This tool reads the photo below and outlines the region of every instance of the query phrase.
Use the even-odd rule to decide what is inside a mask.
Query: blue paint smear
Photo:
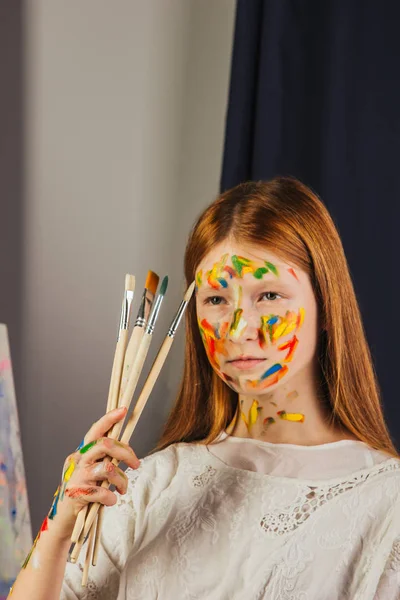
[[[279,318],[279,316],[273,316],[269,318],[267,322],[270,325],[272,325],[278,322]]]
[[[261,377],[261,381],[265,379],[269,376],[282,369],[282,365],[278,363],[269,368]]]
[[[48,516],[50,520],[51,519],[55,519],[54,518],[57,512],[57,508],[59,497],[59,492],[54,499],[53,503]]]
[[[83,439],[77,448],[76,451],[79,451],[84,445],[84,439]]]

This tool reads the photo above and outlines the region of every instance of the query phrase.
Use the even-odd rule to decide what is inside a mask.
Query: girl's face
[[[198,323],[208,358],[214,370],[236,392],[251,396],[264,394],[279,386],[281,381],[287,383],[292,376],[309,366],[315,356],[318,330],[317,305],[308,275],[297,267],[286,263],[271,252],[265,250],[261,247],[224,242],[218,245],[207,255],[198,267],[196,274],[196,304]]]

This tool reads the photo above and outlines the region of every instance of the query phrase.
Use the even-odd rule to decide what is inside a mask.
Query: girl
[[[138,464],[133,451],[102,437],[123,414],[108,413],[90,429],[84,440],[86,445],[68,458],[64,471],[73,462],[74,470],[58,500],[57,515],[53,508],[29,559],[14,585],[13,600],[25,599],[28,588],[30,600],[122,599],[295,600],[393,600],[400,597],[400,461],[385,424],[371,359],[340,238],[324,205],[310,189],[292,177],[277,177],[268,182],[247,182],[221,194],[200,216],[191,233],[185,255],[186,284],[196,280],[196,294],[187,311],[185,363],[181,388],[157,448]],[[98,564],[91,568],[88,588],[80,587],[86,543],[77,564],[66,563],[70,537],[77,512],[90,500],[106,504]],[[107,473],[99,460],[106,455],[124,460],[130,467],[124,474],[119,468]],[[115,484],[121,496],[95,486],[104,478]]]

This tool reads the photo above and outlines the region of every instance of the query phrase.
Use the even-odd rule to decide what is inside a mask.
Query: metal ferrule
[[[168,336],[173,338],[176,332],[184,313],[187,305],[189,303],[184,300],[183,300],[180,305],[176,314],[170,326],[167,334]]]
[[[137,316],[135,323],[135,326],[144,327],[146,323],[145,315],[146,295],[146,290],[145,288],[141,299],[139,308]]]
[[[148,322],[144,333],[151,334],[154,332],[155,321],[156,322],[161,305],[162,301],[164,297],[163,295],[159,294],[156,299],[153,306],[149,316]]]
[[[121,317],[120,322],[118,336],[118,340],[120,331],[128,329],[129,325],[129,320],[132,302],[133,301],[134,293],[132,290],[126,290],[124,298],[122,305]]]

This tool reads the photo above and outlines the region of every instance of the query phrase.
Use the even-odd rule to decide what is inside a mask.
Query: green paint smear
[[[231,257],[232,265],[233,265],[235,270],[239,276],[240,278],[242,275],[242,263],[241,263],[236,255],[234,255]]]
[[[265,261],[265,264],[269,270],[273,273],[274,273],[274,275],[278,276],[278,271],[277,269],[272,263]]]
[[[97,440],[94,441],[89,443],[82,448],[81,448],[79,452],[82,454],[86,453],[91,448],[97,443]]]
[[[234,318],[230,328],[230,333],[232,333],[236,331],[240,321],[241,316],[243,312],[243,309],[238,309],[234,311]]]
[[[254,277],[261,280],[266,273],[268,273],[268,269],[264,267],[260,267],[253,273]]]

